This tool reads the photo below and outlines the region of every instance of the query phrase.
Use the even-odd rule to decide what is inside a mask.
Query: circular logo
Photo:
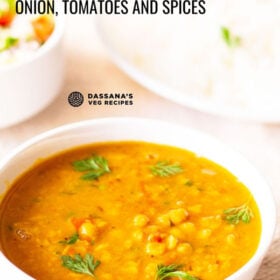
[[[69,94],[68,99],[69,104],[74,107],[78,107],[82,105],[84,101],[84,99],[83,95],[79,92],[73,92]]]

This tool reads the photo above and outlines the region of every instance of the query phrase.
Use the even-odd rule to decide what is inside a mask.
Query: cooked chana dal
[[[140,279],[155,280],[173,279],[202,280],[222,280],[236,271],[252,257],[258,246],[261,230],[261,223],[258,208],[250,192],[237,178],[220,166],[191,152],[173,147],[141,142],[112,142],[88,145],[69,150],[46,159],[40,159],[26,172],[14,182],[2,201],[0,210],[1,250],[13,263],[36,279],[41,280],[67,279],[72,280],[88,280],[94,278],[102,280]]]

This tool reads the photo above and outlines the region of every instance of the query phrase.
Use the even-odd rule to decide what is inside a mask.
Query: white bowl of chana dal
[[[15,8],[16,0],[0,0],[0,98],[5,101],[0,103],[0,128],[7,127],[23,121],[45,108],[55,97],[58,94],[63,82],[63,59],[62,40],[64,29],[64,17],[51,14],[29,15],[21,14],[17,14]]]
[[[0,188],[2,194],[0,208],[0,259],[1,275],[5,275],[5,279],[27,279],[50,280],[58,279],[79,280],[143,279],[152,280],[180,279],[185,280],[249,280],[253,279],[272,240],[276,221],[274,202],[268,185],[253,167],[241,156],[205,134],[180,126],[155,120],[126,118],[109,118],[70,124],[47,132],[32,139],[18,148],[0,163]]]

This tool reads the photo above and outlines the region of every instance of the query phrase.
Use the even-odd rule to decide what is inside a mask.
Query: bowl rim
[[[0,68],[0,75],[8,73],[26,66],[28,66],[34,62],[36,60],[44,56],[59,43],[63,36],[65,28],[65,18],[66,18],[62,10],[62,8],[61,4],[55,4],[57,5],[58,17],[54,14],[53,16],[55,21],[55,25],[54,29],[52,33],[45,43],[38,48],[33,54],[22,60],[16,61],[4,66],[3,68]]]
[[[244,163],[249,167],[252,172],[256,172],[262,179],[262,183],[266,189],[267,193],[266,194],[271,203],[271,216],[270,218],[272,227],[269,228],[269,238],[264,239],[263,232],[263,228],[262,226],[261,234],[258,246],[254,254],[245,264],[224,280],[234,280],[248,271],[252,267],[257,266],[265,256],[273,240],[275,233],[277,217],[277,211],[276,202],[270,186],[264,178],[254,166],[251,162],[246,159],[242,154],[231,147],[231,146],[208,134],[199,130],[191,128],[187,126],[168,121],[163,121],[158,119],[131,117],[106,117],[104,118],[92,119],[69,123],[46,131],[32,137],[15,148],[7,155],[0,160],[0,176],[3,168],[13,160],[15,159],[17,155],[36,144],[38,144],[42,141],[47,140],[61,133],[65,133],[72,130],[79,129],[90,126],[107,125],[115,126],[113,124],[128,124],[136,126],[137,124],[156,125],[161,125],[169,127],[173,127],[179,129],[183,129],[195,137],[204,138],[212,143],[216,143],[221,145],[226,148],[226,151],[231,153],[231,155],[235,155]],[[19,268],[10,262],[4,255],[0,249],[0,264],[3,260],[3,258],[10,263],[17,269]],[[94,141],[93,139],[92,143],[113,142],[117,140]],[[261,214],[264,207],[257,205]],[[138,140],[154,143],[158,143],[155,141],[143,140]],[[5,189],[1,194],[5,195],[6,191]],[[116,141],[125,141],[125,137],[121,140]],[[244,185],[251,191],[249,186],[248,188],[246,184]],[[176,147],[176,145],[171,144],[169,145]],[[186,149],[188,148],[183,148],[178,145],[181,149]],[[54,154],[60,153],[58,152],[52,153]],[[23,275],[26,273],[22,271]],[[230,169],[229,171],[234,174]],[[215,162],[215,160],[209,159],[211,160]]]

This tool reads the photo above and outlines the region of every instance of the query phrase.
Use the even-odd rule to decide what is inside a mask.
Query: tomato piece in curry
[[[258,208],[250,192],[237,178],[220,166],[191,152],[173,147],[141,142],[111,142],[78,147],[36,162],[28,171],[16,179],[3,199],[0,209],[1,250],[13,263],[36,279],[43,280],[65,279],[72,280],[88,280],[96,277],[101,280],[141,279],[152,280],[176,279],[207,280],[222,280],[232,274],[246,263],[256,251],[261,233],[261,223]]]

